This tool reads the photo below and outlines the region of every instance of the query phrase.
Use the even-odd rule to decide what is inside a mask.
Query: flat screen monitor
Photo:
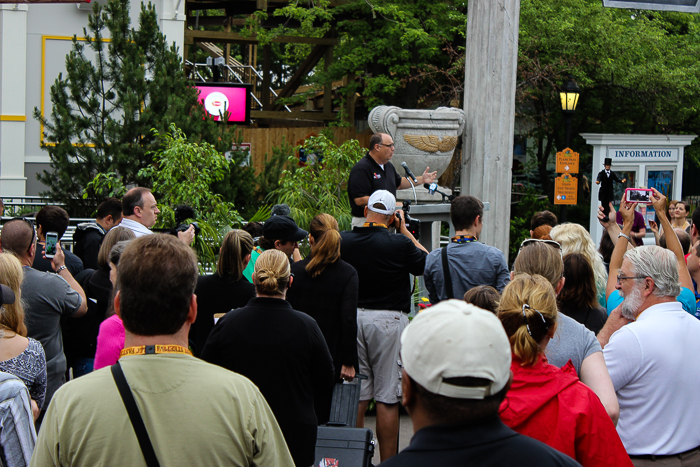
[[[227,110],[229,113],[228,123],[243,124],[250,124],[250,114],[251,100],[250,93],[253,85],[247,84],[217,83],[196,83],[195,86],[199,91],[199,100],[203,104],[205,111],[217,121],[222,121],[222,116]]]

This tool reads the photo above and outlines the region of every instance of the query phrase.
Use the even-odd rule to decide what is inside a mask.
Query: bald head
[[[0,247],[5,251],[13,252],[17,257],[22,258],[31,257],[30,249],[36,240],[34,233],[34,228],[27,222],[20,219],[9,221],[3,226],[0,235]]]
[[[680,228],[674,228],[674,232],[675,232],[681,244],[684,254],[688,254],[691,244],[691,238],[689,234],[684,230]],[[663,248],[667,248],[666,236],[663,233],[659,239],[659,245]]]

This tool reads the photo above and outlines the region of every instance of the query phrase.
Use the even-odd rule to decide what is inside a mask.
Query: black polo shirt
[[[409,274],[416,276],[423,274],[427,254],[415,246],[411,240],[402,234],[391,234],[385,227],[357,227],[350,231],[341,232],[341,258],[355,268],[359,277],[358,307],[363,308],[409,312],[412,286]]]
[[[397,455],[382,463],[382,467],[422,467],[426,466],[457,467],[473,466],[514,467],[574,467],[579,465],[575,460],[536,440],[517,433],[505,425],[496,414],[480,423],[459,425],[433,425],[421,429],[412,436],[410,445]]]
[[[378,190],[387,190],[395,196],[398,187],[401,183],[401,179],[391,162],[387,162],[383,168],[367,153],[351,170],[348,182],[348,194],[351,208],[352,216],[357,217],[364,217],[364,206],[357,206],[354,199],[360,197],[369,196],[374,192]]]

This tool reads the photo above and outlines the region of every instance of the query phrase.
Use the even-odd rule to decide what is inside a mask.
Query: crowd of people
[[[229,231],[222,240],[215,272],[201,275],[193,249],[194,227],[170,235],[152,232],[159,212],[153,192],[133,187],[121,200],[107,199],[98,208],[96,221],[77,226],[73,251],[62,247],[48,257],[44,247],[48,233],[64,236],[70,217],[60,206],[44,206],[33,220],[17,217],[3,223],[0,240],[0,464],[10,466],[177,465],[314,466],[317,428],[329,420],[333,387],[362,376],[356,426],[363,427],[370,402],[375,401],[378,462],[388,466],[448,465],[600,466],[655,465],[700,466],[700,401],[693,392],[700,382],[700,364],[687,357],[700,352],[697,282],[700,278],[699,218],[689,225],[687,205],[675,201],[667,212],[667,199],[655,189],[651,198],[659,221],[650,225],[662,246],[637,246],[634,204],[622,200],[619,212],[600,206],[598,220],[606,230],[599,251],[584,226],[559,222],[553,212],[538,212],[510,268],[502,251],[479,242],[484,222],[484,203],[472,196],[458,196],[451,201],[450,214],[455,233],[446,246],[429,251],[409,231],[394,193],[404,185],[390,163],[394,148],[390,135],[373,135],[367,155],[352,171],[349,187],[354,227],[341,233],[333,216],[319,213],[304,231],[281,205],[268,220]],[[431,305],[410,320],[415,276],[423,276]],[[409,446],[398,452],[400,404],[406,409],[415,430]],[[303,259],[298,245],[307,238],[311,253]],[[420,179],[429,182],[436,177],[427,167]]]

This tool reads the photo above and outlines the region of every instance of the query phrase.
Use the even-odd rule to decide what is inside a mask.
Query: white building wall
[[[75,35],[83,38],[91,8],[88,4],[77,4],[1,4],[0,9],[0,197],[36,195],[45,188],[36,180],[36,175],[44,170],[50,170],[50,162],[47,152],[41,149],[41,124],[32,116],[36,107],[45,115],[51,114],[50,89],[59,73],[65,71],[65,57],[72,47],[71,39]],[[174,41],[182,55],[184,44],[184,0],[155,0],[155,4],[161,29],[169,41]],[[132,0],[131,15],[132,28],[138,26],[140,2]]]

